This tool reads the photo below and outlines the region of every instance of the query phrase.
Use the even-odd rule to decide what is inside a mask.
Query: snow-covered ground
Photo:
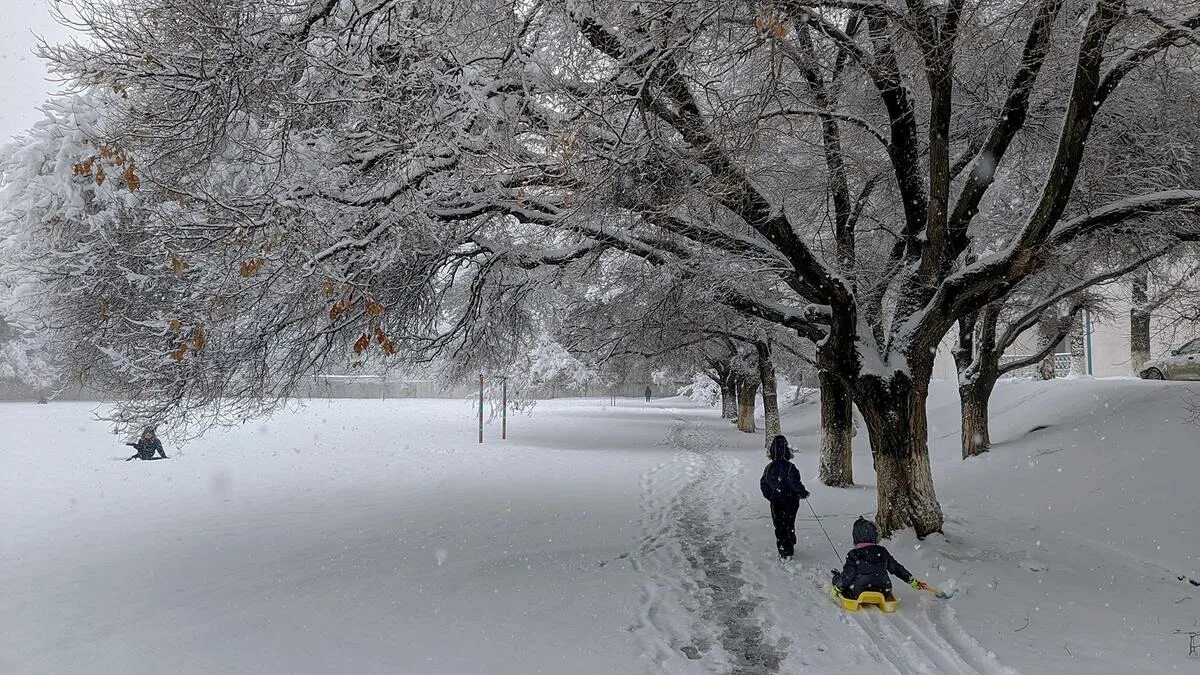
[[[958,415],[953,388],[935,388],[930,406],[935,479],[948,517],[946,538],[900,536],[888,546],[918,577],[959,590],[949,602],[902,588],[900,614],[843,614],[826,597],[827,570],[840,563],[810,513],[801,512],[797,560],[785,566],[775,559],[770,521],[756,484],[763,464],[762,442],[686,401],[564,400],[540,403],[531,418],[510,419],[510,440],[501,442],[493,424],[486,445],[475,443],[472,409],[461,401],[317,401],[235,431],[214,432],[180,450],[168,444],[169,462],[122,462],[127,451],[82,404],[0,404],[0,673],[319,672],[387,673],[878,672],[1200,672],[1181,630],[1200,630],[1200,590],[1177,576],[1200,578],[1200,428],[1186,424],[1182,383],[1082,379],[1047,383],[1001,382],[992,405],[994,451],[968,463],[958,459]],[[836,491],[816,483],[817,407],[791,408],[784,422],[817,510],[842,554],[855,516],[874,511],[873,477],[863,434],[855,468],[861,487]]]

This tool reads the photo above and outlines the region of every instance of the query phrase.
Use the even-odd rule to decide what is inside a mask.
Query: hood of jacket
[[[774,438],[768,451],[768,457],[772,460],[790,460],[794,457],[785,437],[781,435]]]
[[[861,517],[853,523],[852,533],[854,542],[856,546],[860,544],[874,544],[878,542],[878,530],[875,524],[871,521]]]

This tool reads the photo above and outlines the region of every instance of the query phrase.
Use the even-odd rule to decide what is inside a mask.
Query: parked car
[[[1139,374],[1142,379],[1175,380],[1200,380],[1200,337],[1187,343],[1177,349],[1171,351],[1169,355],[1148,361],[1143,367]]]

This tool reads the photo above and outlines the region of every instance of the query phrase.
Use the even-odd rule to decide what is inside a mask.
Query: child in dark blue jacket
[[[155,436],[155,428],[148,426],[145,429],[140,439],[135,443],[126,443],[137,451],[135,454],[125,461],[130,461],[135,458],[143,460],[169,459],[165,454],[161,441]]]
[[[773,439],[768,454],[771,461],[767,466],[760,481],[760,487],[764,497],[770,501],[772,519],[776,535],[778,552],[782,560],[790,559],[793,555],[796,542],[795,527],[795,520],[801,499],[808,499],[809,493],[802,484],[799,471],[790,461],[793,456],[785,436],[779,435]]]
[[[889,575],[894,575],[915,589],[926,588],[924,582],[919,581],[891,555],[886,548],[878,544],[878,530],[874,523],[861,517],[854,524],[852,531],[855,547],[847,553],[845,565],[842,571],[832,570],[834,588],[844,597],[856,600],[863,591],[882,592],[886,597],[891,595],[892,583]]]

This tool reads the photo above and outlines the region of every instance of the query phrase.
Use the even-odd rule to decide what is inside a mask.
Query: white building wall
[[[958,327],[956,323],[940,343],[935,358],[933,373],[933,379],[953,381],[957,381],[957,370],[953,358],[952,351],[957,341]]]
[[[1117,376],[1136,376],[1131,363],[1130,315],[1131,305],[1128,286],[1124,284],[1115,284],[1104,288],[1109,310],[1105,315],[1091,317],[1092,329],[1091,342],[1093,351],[1092,358],[1093,375],[1100,377]],[[1200,335],[1200,324],[1168,326],[1161,318],[1151,317],[1151,358],[1167,355],[1173,349]]]
[[[1130,312],[1129,287],[1124,284],[1114,284],[1101,289],[1108,297],[1108,310],[1103,316],[1089,315],[1091,334],[1091,374],[1096,377],[1137,376],[1132,370],[1130,348]],[[1151,357],[1158,357],[1200,335],[1200,324],[1167,327],[1161,319],[1151,318]],[[943,340],[936,355],[933,378],[945,380],[956,380],[957,374],[952,355],[958,332],[956,324]],[[1012,356],[1032,353],[1036,342],[1036,327],[1021,335],[1006,354]]]

